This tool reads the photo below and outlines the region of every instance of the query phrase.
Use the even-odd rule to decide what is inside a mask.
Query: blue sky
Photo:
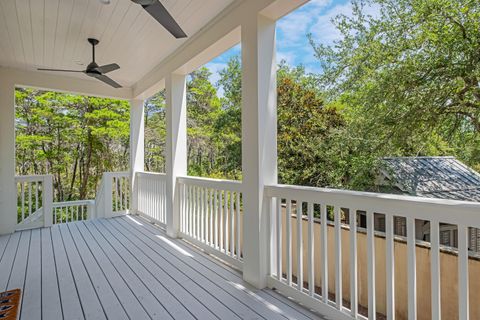
[[[285,60],[289,65],[296,66],[301,64],[305,66],[307,72],[312,72],[317,73],[321,71],[318,63],[314,56],[314,52],[307,38],[307,34],[311,33],[314,40],[318,43],[332,44],[340,35],[331,22],[332,18],[339,14],[351,15],[352,10],[350,0],[312,0],[281,19],[277,23],[277,61]],[[218,79],[218,71],[224,68],[227,62],[231,56],[240,54],[241,49],[239,44],[205,65],[212,71],[211,81],[215,84]]]

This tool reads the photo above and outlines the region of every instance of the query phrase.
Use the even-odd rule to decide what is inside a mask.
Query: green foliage
[[[303,67],[291,68],[282,63],[278,71],[278,136],[279,178],[282,183],[316,186],[364,186],[366,177],[370,178],[369,172],[365,168],[365,164],[370,158],[352,157],[355,146],[345,148],[344,139],[348,138],[347,121],[341,104],[333,104],[325,105],[321,92],[318,88],[315,76],[307,75]],[[188,174],[218,178],[241,179],[241,67],[239,57],[234,55],[221,73],[216,88],[209,80],[210,72],[205,67],[193,73],[187,81],[188,147]],[[164,141],[164,134],[155,127],[164,129],[164,117],[156,119],[155,115],[160,113],[156,111],[146,117],[146,133],[155,135],[145,141]],[[164,110],[164,101],[155,97],[160,103],[149,101],[147,109]],[[147,148],[146,164],[151,162],[152,152]],[[155,156],[163,154],[164,147],[159,145]],[[223,90],[223,96],[219,99],[217,91],[220,86]],[[156,170],[163,171],[158,166]]]
[[[374,181],[378,159],[385,156],[454,155],[476,169],[480,168],[480,2],[471,0],[357,0],[353,2],[353,16],[337,16],[334,20],[343,37],[332,45],[319,45],[309,37],[323,71],[318,75],[307,74],[303,67],[290,67],[283,63],[278,66],[278,170],[280,183],[366,190],[375,190]],[[127,102],[23,89],[16,90],[17,117],[17,170],[19,174],[54,173],[56,198],[62,200],[92,197],[98,180],[103,171],[125,170],[128,165],[129,115]],[[218,84],[211,83],[209,70],[203,67],[189,75],[187,81],[188,175],[241,180],[241,110],[242,86],[240,57],[234,56],[220,73]],[[163,90],[148,100],[145,106],[145,166],[148,171],[165,171],[166,124],[165,95]],[[380,14],[374,17],[365,14],[367,6],[379,8]]]
[[[237,56],[228,63],[228,67],[222,71],[218,86],[211,83],[209,79],[211,74],[208,69],[202,68],[189,75],[187,83],[187,110],[188,156],[188,174],[192,175],[218,178],[241,179],[241,115],[240,111],[241,95],[241,67]],[[147,101],[145,112],[145,164],[147,170],[163,172],[165,168],[165,162],[164,158],[166,129],[165,118],[165,92],[163,91]],[[220,84],[224,89],[225,97],[219,98],[217,91]]]
[[[128,102],[102,98],[87,97],[55,92],[50,92],[28,89],[17,89],[15,93],[16,113],[16,142],[17,174],[23,175],[36,174],[52,174],[54,178],[55,200],[59,201],[91,198],[95,196],[96,185],[104,171],[124,170],[128,169],[129,125],[129,107]]]
[[[362,153],[372,152],[375,157],[385,156],[454,155],[473,167],[480,168],[480,84],[480,2],[473,0],[372,0],[370,1],[353,1],[353,16],[340,15],[333,20],[343,37],[331,46],[316,44],[310,39],[323,70],[319,77],[320,83],[328,94],[328,100],[342,102],[347,108],[346,113],[357,139],[362,140],[367,148]],[[366,14],[368,6],[380,8],[380,15],[373,17]]]
[[[163,90],[146,101],[144,118],[145,120],[145,168],[147,171],[160,172],[165,172],[165,158],[164,154],[166,146],[166,135],[165,90]]]

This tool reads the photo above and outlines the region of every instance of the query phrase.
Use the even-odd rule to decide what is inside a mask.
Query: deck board
[[[139,262],[142,263],[155,279],[153,282],[158,284],[158,289],[163,288],[165,291],[161,294],[170,300],[175,299],[175,301],[171,301],[166,304],[172,317],[180,319],[195,319],[188,309],[191,308],[204,313],[206,317],[216,318],[214,315],[194,298],[193,298],[189,292],[182,287],[178,285],[172,277],[173,275],[167,273],[161,268],[153,263],[150,258],[146,256],[143,252],[127,244],[125,245],[124,239],[117,236],[116,237],[131,252],[135,252],[135,255]]]
[[[43,319],[60,319],[63,317],[61,301],[54,254],[50,227],[41,229],[41,275],[42,313]]]
[[[132,227],[130,231],[137,230],[137,232],[131,232],[129,237],[139,237],[143,243],[151,249],[151,256],[155,258],[158,257],[175,264],[176,268],[183,273],[194,275],[194,281],[205,288],[219,299],[229,305],[233,312],[241,318],[256,319],[283,319],[285,318],[268,309],[251,298],[248,294],[241,290],[236,289],[232,283],[244,282],[238,278],[230,282],[220,278],[217,273],[207,269],[195,262],[194,258],[182,254],[173,254],[175,249],[167,245],[163,241],[156,237],[159,233],[154,229],[153,233],[145,234],[142,232],[148,232],[148,224],[145,229],[141,226],[135,226],[119,219],[113,222],[108,221],[107,223],[120,224],[127,228]],[[119,232],[127,230],[119,228]]]
[[[62,310],[64,319],[85,319],[82,306],[79,297],[76,286],[64,247],[59,228],[57,227],[51,227],[51,235],[56,266],[56,274],[60,293]]]
[[[300,307],[303,312],[298,311],[298,305],[292,302],[287,305],[280,295],[270,290],[257,290],[244,281],[240,273],[233,269],[225,267],[211,258],[196,251],[182,241],[177,241],[176,244],[184,250],[192,254],[195,258],[193,259],[181,254],[176,253],[174,249],[158,238],[159,230],[147,222],[140,225],[134,222],[131,217],[107,221],[110,223],[118,223],[130,228],[135,229],[141,233],[132,233],[131,236],[138,236],[142,235],[148,238],[158,246],[159,252],[167,252],[171,254],[168,259],[174,259],[179,260],[200,276],[198,278],[204,277],[219,287],[217,290],[221,289],[232,295],[238,300],[237,303],[244,303],[257,313],[261,317],[267,319],[316,319],[318,316]],[[272,302],[282,301],[283,307],[277,309]],[[179,263],[175,265],[180,269],[183,265]],[[297,306],[297,309],[292,308],[291,305]]]
[[[25,282],[25,293],[23,296],[21,312],[21,317],[27,319],[41,319],[41,313],[36,312],[41,309],[42,300],[41,285],[41,238],[40,229],[36,229],[31,231],[31,236]]]
[[[75,243],[71,235],[67,224],[61,224],[51,228],[59,228],[66,252],[68,261],[72,270],[73,278],[75,282],[82,306],[85,317],[88,320],[102,320],[107,319],[100,301],[99,297],[90,279],[90,277],[83,263],[79,253],[76,248]]]
[[[75,245],[87,271],[91,281],[95,286],[96,292],[107,318],[120,320],[125,319],[129,319],[122,305],[119,301],[101,269],[86,244],[75,224],[69,224],[68,227],[72,237],[75,241]]]
[[[25,276],[27,267],[29,250],[30,244],[31,232],[29,229],[28,231],[22,232],[16,252],[14,261],[11,272],[10,277],[7,284],[7,290],[17,289],[18,288],[22,289],[24,286]]]
[[[78,229],[83,239],[87,244],[90,250],[94,256],[98,264],[99,264],[109,283],[130,319],[135,319],[136,316],[139,319],[148,319],[150,318],[137,296],[131,289],[125,281],[125,280],[105,254],[100,246],[95,240],[84,224],[80,223],[74,224]]]
[[[134,270],[138,278],[149,290],[159,303],[157,303],[161,308],[162,318],[166,317],[173,318],[173,314],[177,314],[179,318],[182,317],[189,317],[188,312],[180,305],[178,301],[173,298],[175,297],[165,289],[161,282],[156,279],[149,271],[146,266],[139,262],[135,256],[129,251],[116,239],[107,231],[94,223],[89,223],[98,229],[103,231],[102,233],[106,240],[113,246],[115,244],[115,249],[125,262],[129,266],[131,270]],[[175,308],[176,312],[169,311]]]
[[[136,270],[132,270],[129,265],[125,262],[124,258],[118,253],[116,248],[111,246],[104,237],[104,232],[99,232],[91,222],[85,224],[95,240],[109,259],[130,289],[137,297],[140,302],[151,319],[159,318],[166,319],[171,319],[170,315],[169,315],[145,283],[143,283],[136,273]]]
[[[219,319],[323,319],[270,289],[258,290],[244,282],[239,272],[222,264],[182,241],[168,238],[164,231],[138,217],[125,216],[117,218],[68,223],[46,228],[22,231],[0,237],[0,291],[17,287],[23,290],[23,304],[21,310],[21,319]]]
[[[208,287],[203,287],[197,284],[193,279],[173,265],[168,260],[158,256],[155,252],[147,250],[149,257],[153,258],[157,266],[161,266],[167,273],[172,275],[177,282],[177,286],[182,287],[200,302],[204,307],[208,309],[214,318],[224,319],[228,317],[231,319],[240,319],[240,317],[230,309],[227,304],[216,298],[215,294],[218,292],[218,289],[212,290]],[[105,221],[101,223],[109,224],[109,222]],[[144,243],[142,247],[146,247]],[[137,249],[141,248],[142,244]]]
[[[20,238],[21,233],[15,233],[11,235],[4,236],[9,238],[7,242],[5,250],[0,262],[0,291],[4,291],[6,290],[11,273],[13,264],[17,250],[18,245]]]

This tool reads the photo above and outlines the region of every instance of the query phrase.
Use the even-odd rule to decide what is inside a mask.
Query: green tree
[[[220,170],[224,176],[233,179],[241,179],[241,159],[242,155],[241,150],[241,99],[242,95],[241,78],[241,64],[239,56],[234,56],[227,62],[227,66],[219,72],[220,78],[216,86],[223,89],[223,98],[221,99],[222,109],[217,119],[215,126],[215,130],[216,134],[214,139],[217,141],[217,145],[221,146],[222,150],[219,155],[221,159],[218,159]]]
[[[364,139],[368,148],[364,150],[379,155],[433,155],[454,154],[470,165],[480,168],[480,26],[480,2],[473,0],[383,0],[358,1],[354,0],[352,16],[339,15],[333,20],[342,37],[332,45],[316,44],[311,35],[310,39],[323,71],[319,78],[323,88],[328,92],[329,101],[338,101],[347,106],[346,116],[352,120],[352,129],[356,131],[357,139]],[[374,17],[367,14],[367,7],[379,7],[379,15]]]
[[[165,172],[165,159],[166,137],[166,128],[165,91],[164,89],[145,102],[145,113],[144,117],[145,121],[145,168],[147,171],[160,172]]]
[[[16,142],[17,174],[23,175],[32,174],[53,174],[54,180],[55,200],[60,201],[90,198],[94,197],[97,184],[104,171],[119,171],[128,169],[129,127],[129,107],[128,102],[110,99],[89,97],[60,93],[20,88],[16,90]]]
[[[218,155],[218,146],[213,139],[215,124],[221,110],[221,105],[220,100],[217,95],[217,90],[213,84],[209,80],[211,73],[207,68],[203,67],[190,74],[187,83],[187,123],[188,145],[188,170],[189,174],[199,176],[212,176],[216,167],[216,162]]]
[[[341,106],[337,104],[326,104],[318,87],[314,76],[306,74],[303,67],[292,68],[283,63],[279,67],[277,75],[278,97],[278,153],[279,179],[280,183],[311,186],[349,187],[361,184],[358,172],[361,168],[365,160],[355,156],[353,146],[347,145],[348,138],[347,121],[343,115]]]

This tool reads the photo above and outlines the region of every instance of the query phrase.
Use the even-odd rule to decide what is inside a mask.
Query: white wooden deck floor
[[[272,290],[255,290],[245,283],[238,272],[219,263],[181,241],[167,238],[163,231],[140,218],[126,216],[117,218],[62,224],[53,227],[24,231],[0,237],[0,291],[18,288],[24,289],[21,310],[21,319],[27,320],[40,319],[48,320],[63,319],[265,319],[322,319]]]

